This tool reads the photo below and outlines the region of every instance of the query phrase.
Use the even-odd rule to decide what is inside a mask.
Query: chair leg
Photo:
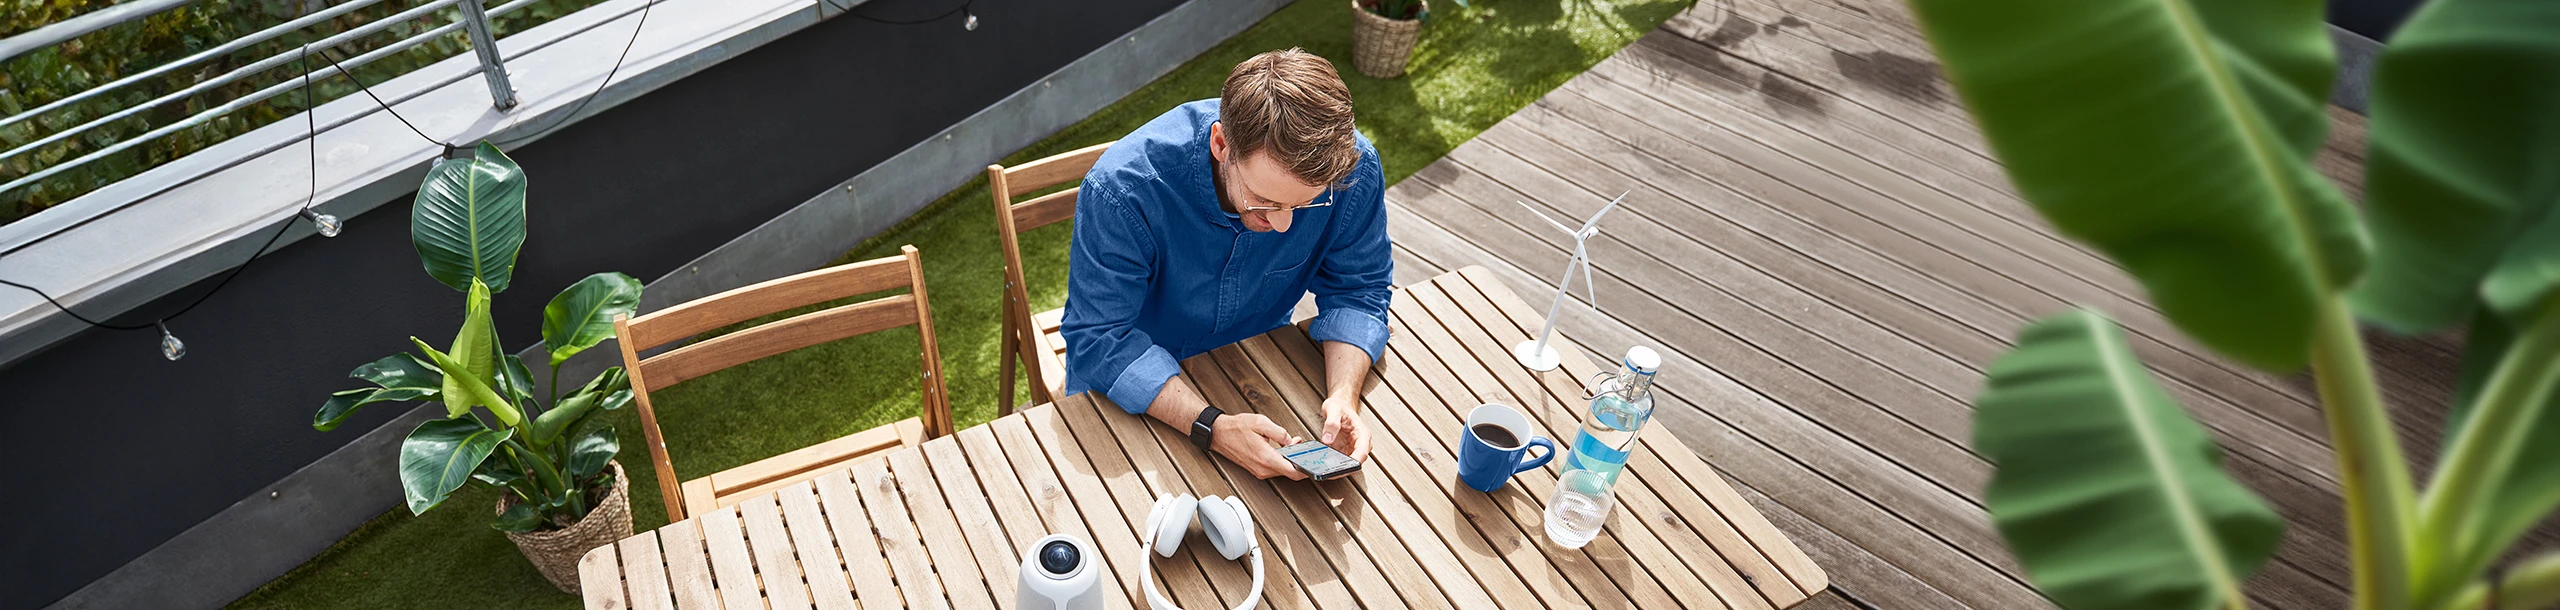
[[[999,400],[998,418],[1009,415],[1014,412],[1014,384],[1017,353],[1017,345],[1020,341],[1014,322],[1013,314],[1016,307],[1008,298],[1002,326],[1002,347],[1000,351]]]

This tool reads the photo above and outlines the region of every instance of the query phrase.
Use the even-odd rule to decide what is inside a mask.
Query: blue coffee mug
[[[1507,406],[1495,404],[1483,404],[1468,413],[1462,435],[1458,461],[1459,479],[1470,488],[1489,493],[1499,489],[1515,474],[1543,466],[1556,457],[1557,447],[1551,439],[1529,434],[1529,422],[1523,414]],[[1543,447],[1547,450],[1534,457],[1528,456],[1530,447]],[[1488,427],[1486,434],[1497,437],[1489,440],[1478,434],[1478,427]],[[1511,441],[1506,446],[1500,441]]]

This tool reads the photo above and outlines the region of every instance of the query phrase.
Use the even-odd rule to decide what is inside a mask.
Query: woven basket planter
[[[566,528],[528,533],[505,532],[543,577],[562,591],[574,595],[580,592],[577,562],[590,550],[630,537],[634,533],[628,502],[628,480],[618,461],[608,462],[612,469],[614,488],[586,517]],[[502,494],[496,508],[501,515],[515,502],[512,494]]]
[[[1390,19],[1363,9],[1358,0],[1353,0],[1351,6],[1355,19],[1352,35],[1354,63],[1356,69],[1363,74],[1374,78],[1387,79],[1400,77],[1404,74],[1417,39],[1421,23],[1419,19]]]

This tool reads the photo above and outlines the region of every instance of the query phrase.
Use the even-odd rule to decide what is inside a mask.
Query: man
[[[1361,384],[1385,345],[1393,268],[1383,212],[1383,171],[1373,146],[1356,132],[1349,93],[1328,61],[1295,48],[1256,55],[1233,68],[1218,99],[1187,102],[1112,144],[1082,182],[1070,251],[1069,292],[1061,328],[1067,345],[1065,393],[1100,392],[1129,412],[1150,415],[1262,478],[1305,478],[1276,448],[1301,441],[1261,414],[1220,412],[1182,377],[1177,361],[1286,325],[1299,297],[1313,291],[1320,312],[1308,330],[1325,355],[1325,396],[1319,439],[1356,460],[1367,458],[1368,432],[1358,417]]]

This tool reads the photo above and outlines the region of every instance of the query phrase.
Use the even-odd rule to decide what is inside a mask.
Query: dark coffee
[[[1500,425],[1492,423],[1483,423],[1472,426],[1471,431],[1478,439],[1495,448],[1505,450],[1513,449],[1520,446],[1520,441],[1513,431]]]

